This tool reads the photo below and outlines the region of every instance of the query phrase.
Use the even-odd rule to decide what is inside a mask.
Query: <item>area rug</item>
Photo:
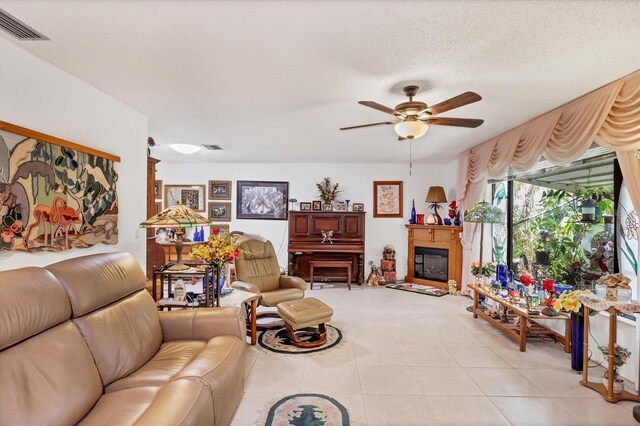
[[[302,426],[319,426],[326,425],[347,426],[350,424],[348,412],[344,406],[335,399],[322,394],[310,393],[302,393],[287,396],[277,401],[270,409],[265,424],[267,426],[283,426],[287,425]]]
[[[440,288],[432,286],[418,284],[408,283],[404,283],[402,284],[394,284],[386,285],[386,289],[387,288],[422,294],[431,296],[440,297],[450,293],[447,290]]]
[[[287,354],[301,354],[319,352],[332,348],[339,344],[342,339],[342,332],[337,328],[327,324],[326,327],[327,339],[326,343],[321,346],[314,348],[301,348],[292,344],[288,337],[284,327],[272,330],[266,330],[259,334],[258,338],[258,342],[260,346],[270,351]],[[305,328],[298,331],[310,331],[315,330],[314,328]],[[311,342],[317,340],[315,336],[308,340]]]

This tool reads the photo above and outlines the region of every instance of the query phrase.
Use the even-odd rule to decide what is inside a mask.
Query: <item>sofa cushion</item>
[[[0,425],[15,424],[35,425],[50,424],[74,424],[81,420],[91,409],[102,393],[102,384],[91,354],[86,343],[72,321],[67,321],[0,352]]]
[[[104,389],[107,393],[135,387],[154,386],[160,386],[169,382],[173,376],[179,372],[203,350],[205,346],[205,341],[175,341],[162,344],[159,351],[145,364],[139,369],[130,375],[114,382]]]
[[[273,307],[277,306],[279,303],[295,299],[302,299],[304,296],[304,291],[297,288],[287,288],[283,289],[267,292],[269,293],[263,293],[260,302],[263,306]]]
[[[151,297],[146,291],[142,290],[115,303],[74,320],[86,341],[93,355],[104,385],[107,386],[117,380],[127,376],[137,370],[150,360],[157,352],[162,342],[162,335],[156,306]]]
[[[145,288],[146,280],[144,273],[135,258],[130,253],[106,253],[79,257],[52,264],[45,268],[54,274],[65,288],[71,302],[74,317],[81,316],[110,304],[140,290]]]
[[[69,319],[71,315],[71,310],[68,298],[63,287],[51,273],[41,268],[29,267],[0,272],[0,350],[6,348]]]
[[[186,366],[175,376],[173,380],[186,379],[198,381],[207,386],[211,391],[214,407],[215,424],[227,424],[231,421],[242,394],[244,379],[244,351],[247,343],[236,337],[228,336],[218,336],[208,341],[204,349]]]
[[[235,261],[236,265],[235,267],[237,280],[253,284],[257,286],[261,292],[273,291],[280,287],[279,279],[281,275],[277,258],[274,248],[271,242],[252,235],[248,235],[240,240],[240,253],[239,258]]]

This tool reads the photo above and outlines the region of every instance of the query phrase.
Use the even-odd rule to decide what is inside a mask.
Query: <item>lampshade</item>
[[[428,127],[426,123],[411,117],[409,117],[403,121],[397,123],[394,127],[396,132],[398,136],[405,138],[418,138],[427,133]]]
[[[487,223],[504,223],[505,220],[503,211],[487,202],[481,201],[464,212],[464,222]]]
[[[432,203],[446,203],[447,201],[443,186],[430,186],[425,201]]]
[[[140,224],[140,228],[186,228],[209,225],[212,222],[203,217],[191,209],[181,204],[176,204],[158,213]]]

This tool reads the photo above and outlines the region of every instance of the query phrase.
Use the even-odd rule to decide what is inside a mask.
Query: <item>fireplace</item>
[[[445,249],[425,247],[420,247],[415,247],[414,260],[414,278],[423,279],[440,282],[447,283],[448,279],[448,268],[449,270],[448,258],[449,250]]]
[[[408,230],[407,273],[404,281],[446,288],[449,280],[455,280],[460,288],[462,273],[461,269],[462,259],[461,233],[463,227],[455,226],[406,224]]]

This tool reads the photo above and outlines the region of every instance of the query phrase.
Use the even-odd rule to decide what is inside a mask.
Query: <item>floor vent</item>
[[[0,28],[13,36],[19,40],[28,41],[34,41],[49,40],[49,38],[43,35],[19,20],[4,10],[0,8]]]
[[[209,150],[223,150],[223,148],[219,145],[203,145],[203,147]]]

